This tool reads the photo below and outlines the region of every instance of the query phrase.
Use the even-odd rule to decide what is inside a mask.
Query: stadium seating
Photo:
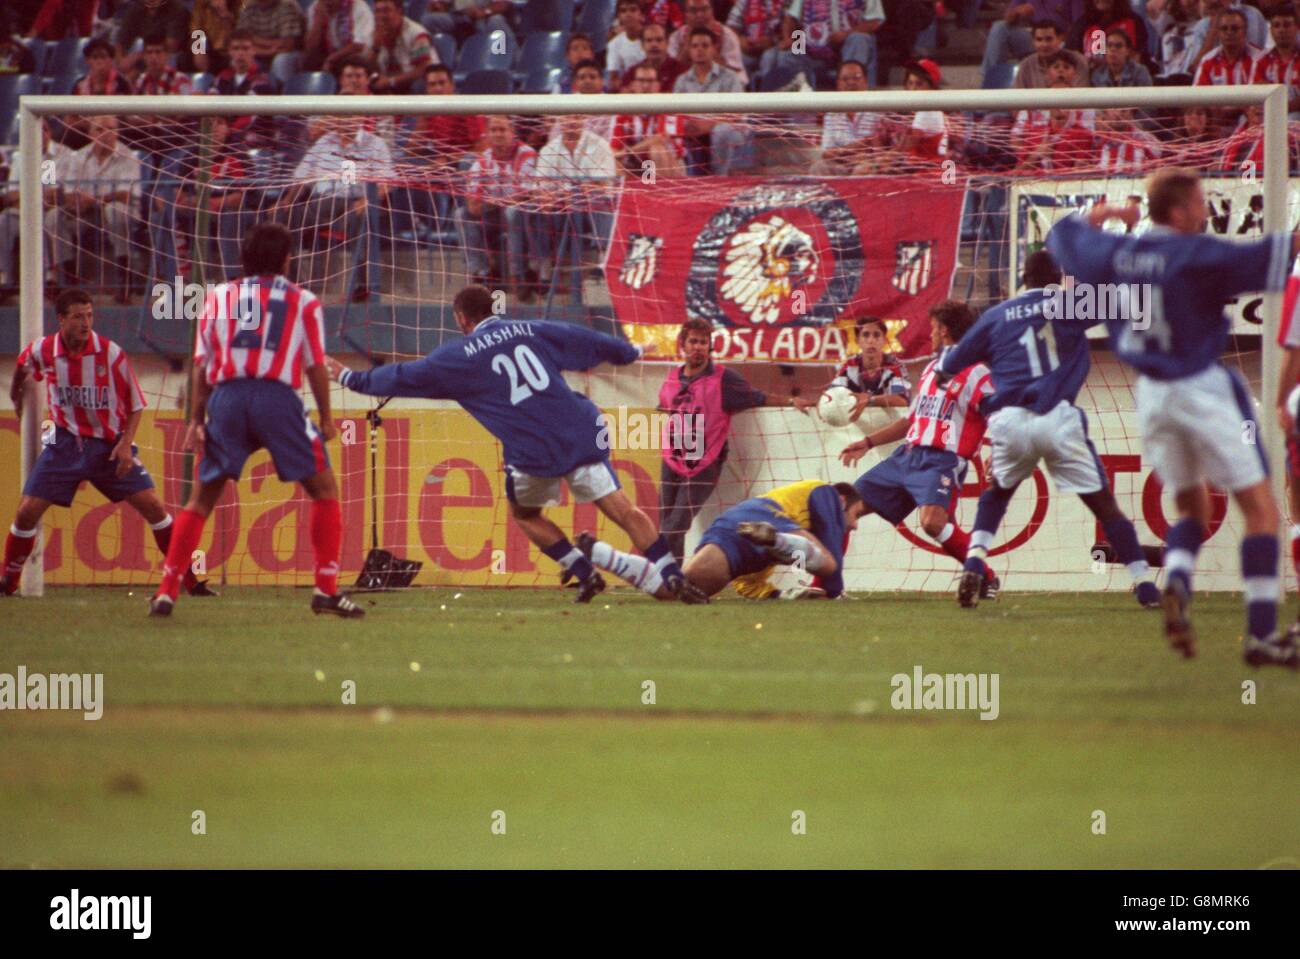
[[[455,39],[451,35],[436,33],[431,36],[432,42],[441,63],[450,67],[455,64],[457,52]]]
[[[585,34],[591,39],[594,51],[598,54],[606,49],[609,27],[613,21],[616,9],[617,0],[587,0],[578,19],[577,31]]]
[[[458,77],[482,70],[511,70],[519,52],[517,42],[512,34],[506,33],[503,52],[494,52],[493,38],[487,33],[477,33],[466,40],[460,51],[455,67]]]
[[[538,32],[569,31],[573,24],[574,0],[528,0],[520,16],[520,32],[528,37]]]
[[[303,72],[294,75],[285,86],[284,91],[285,95],[330,95],[336,93],[337,87],[335,78],[332,74],[325,72]]]
[[[82,51],[89,38],[70,37],[46,45],[44,75],[57,81],[65,77],[77,78],[87,72],[87,65]]]
[[[521,69],[515,72],[516,80],[525,84],[528,76],[554,68],[562,69],[566,66],[565,49],[569,34],[562,30],[528,34],[521,50],[520,61]]]
[[[530,71],[526,76],[522,85],[521,92],[525,94],[548,94],[555,90],[563,77],[563,69],[559,67],[551,67]]]
[[[513,92],[513,86],[511,74],[507,71],[501,70],[478,70],[469,73],[459,86],[459,92],[467,94],[484,94],[505,95]]]

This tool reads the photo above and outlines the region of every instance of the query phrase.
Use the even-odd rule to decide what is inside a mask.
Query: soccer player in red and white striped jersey
[[[651,115],[620,115],[616,118],[611,139],[611,147],[620,163],[632,175],[640,176],[643,172],[643,164],[650,161],[657,176],[672,178],[684,176],[685,130],[681,116],[672,114]],[[622,91],[630,93],[660,93],[659,71],[645,62],[632,68],[631,78]]]
[[[91,297],[79,290],[65,290],[55,301],[59,332],[39,338],[27,346],[18,357],[10,396],[20,416],[27,386],[33,379],[46,381],[47,407],[54,429],[44,437],[45,446],[25,484],[15,519],[6,540],[0,595],[11,595],[18,589],[23,566],[34,548],[41,518],[51,505],[69,507],[81,482],[90,482],[113,503],[124,499],[148,522],[160,550],[166,555],[172,536],[172,518],[157,495],[153,480],[138,459],[134,438],[146,404],[126,353],[117,344],[93,331],[94,313]],[[215,595],[189,571],[184,584],[193,595]]]
[[[986,423],[980,404],[994,392],[989,368],[977,363],[949,379],[942,378],[938,357],[927,366],[915,388],[908,417],[901,418],[843,449],[839,458],[849,467],[875,446],[906,439],[889,457],[859,477],[854,486],[870,513],[876,513],[895,527],[919,507],[921,527],[947,554],[964,564],[970,539],[969,534],[955,525],[954,513],[970,460],[976,456],[985,435]],[[930,309],[934,352],[956,344],[975,322],[976,316],[967,304],[949,299]],[[985,599],[996,598],[1000,583],[989,569],[980,596]]]
[[[159,590],[150,603],[150,615],[170,616],[177,596],[179,580],[202,534],[205,523],[230,478],[237,481],[249,456],[261,447],[269,451],[281,481],[300,483],[310,499],[310,535],[315,561],[315,587],[311,611],[358,619],[364,612],[336,590],[342,529],[337,483],[324,444],[334,436],[324,349],[323,308],[316,296],[286,279],[292,250],[292,234],[281,224],[263,221],[250,230],[241,250],[245,277],[219,286],[208,298],[200,320],[191,385],[191,416],[185,446],[199,453],[198,482],[188,504],[180,514]],[[298,391],[306,377],[317,405],[320,427],[310,421]]]

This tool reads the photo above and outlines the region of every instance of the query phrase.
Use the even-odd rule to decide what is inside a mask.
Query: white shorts
[[[506,465],[506,490],[509,501],[519,506],[540,508],[558,506],[561,500],[561,481],[567,485],[575,503],[585,503],[597,500],[619,489],[620,484],[614,471],[607,461],[581,465],[562,477],[537,477],[522,472],[510,466]]]
[[[1143,450],[1167,490],[1179,493],[1207,481],[1222,490],[1236,492],[1265,480],[1268,470],[1250,395],[1239,377],[1218,364],[1189,377],[1167,382],[1140,376],[1136,388],[1137,411]]]
[[[1022,407],[1007,407],[997,411],[989,418],[987,431],[992,447],[991,465],[994,479],[1001,488],[1010,489],[1029,478],[1040,461],[1044,463],[1061,493],[1087,494],[1099,491],[1107,487],[1106,474],[1088,437],[1086,416],[1083,411],[1067,401],[1063,401],[1050,411],[1040,414]]]

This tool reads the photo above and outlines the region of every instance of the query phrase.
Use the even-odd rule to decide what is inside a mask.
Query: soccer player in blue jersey
[[[684,568],[687,579],[704,597],[711,597],[734,581],[739,593],[751,597],[776,595],[775,591],[759,589],[776,565],[797,565],[808,575],[821,577],[821,594],[836,599],[843,591],[843,545],[866,508],[852,484],[806,480],[780,487],[727,509],[710,524]],[[578,539],[578,547],[597,566],[620,577],[658,599],[674,599],[671,591],[646,578],[650,572],[646,559],[619,551],[583,532]]]
[[[1267,477],[1268,468],[1263,448],[1257,444],[1253,402],[1242,380],[1219,361],[1231,329],[1223,308],[1231,298],[1250,291],[1282,291],[1300,238],[1278,232],[1250,242],[1235,242],[1204,235],[1208,207],[1197,174],[1169,167],[1154,174],[1148,184],[1148,211],[1154,227],[1141,236],[1105,232],[1100,227],[1115,218],[1131,229],[1140,218],[1137,205],[1100,204],[1060,220],[1048,235],[1047,248],[1065,270],[1123,307],[1146,301],[1142,309],[1113,309],[1105,320],[1116,354],[1139,372],[1135,397],[1143,448],[1165,486],[1174,493],[1179,518],[1166,537],[1167,584],[1162,598],[1166,637],[1186,657],[1194,655],[1194,634],[1188,615],[1193,567],[1209,520],[1210,502],[1206,481],[1230,492],[1242,511],[1246,533],[1240,546],[1247,619],[1243,656],[1251,666],[1271,664],[1300,667],[1294,636],[1277,633],[1279,511]]]
[[[1067,320],[1060,309],[1061,272],[1049,254],[1040,250],[1026,259],[1023,293],[986,311],[960,341],[942,355],[940,370],[950,377],[979,362],[990,367],[995,393],[983,402],[991,448],[991,482],[980,498],[958,592],[959,606],[975,608],[987,573],[986,559],[994,535],[1019,484],[1031,475],[1042,459],[1061,493],[1077,493],[1102,525],[1109,541],[1133,578],[1138,601],[1145,607],[1159,607],[1161,598],[1131,522],[1120,510],[1111,491],[1108,477],[1088,436],[1086,414],[1073,403],[1088,374],[1091,359],[1085,331],[1093,322]]]
[[[454,317],[465,338],[440,346],[423,359],[378,367],[368,371],[352,371],[328,357],[330,373],[344,387],[366,395],[454,399],[503,444],[507,494],[512,516],[534,545],[580,581],[576,601],[584,604],[605,588],[604,579],[541,509],[558,503],[562,481],[578,503],[592,502],[627,533],[668,593],[687,602],[701,602],[651,520],[626,497],[610,463],[607,436],[596,404],[567,386],[563,370],[582,371],[606,362],[624,366],[639,359],[643,351],[628,342],[573,325],[540,321],[514,321],[493,315],[492,292],[477,284],[463,288],[453,300]]]

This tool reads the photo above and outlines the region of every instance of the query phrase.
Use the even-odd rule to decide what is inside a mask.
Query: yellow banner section
[[[369,435],[364,412],[336,411],[341,436],[329,444],[330,460],[339,478],[344,524],[341,582],[350,582],[372,544],[372,522],[377,517],[378,545],[403,558],[425,563],[414,584],[526,586],[556,582],[558,566],[535,549],[508,518],[500,445],[460,408],[385,410],[378,433],[376,482],[372,489]],[[202,545],[205,576],[236,585],[308,585],[313,581],[307,499],[299,487],[278,482],[269,455],[261,450],[248,461],[239,483],[231,485],[205,529]],[[71,509],[52,508],[46,515],[44,561],[48,584],[147,584],[159,578],[162,560],[143,519],[124,503],[110,504],[90,484],[83,484]],[[629,498],[654,518],[657,512],[660,461],[658,422],[653,410],[624,408],[609,413],[611,460]],[[173,513],[180,505],[184,424],[177,413],[146,411],[137,438],[141,459]],[[560,505],[547,513],[569,536],[590,529],[619,548],[629,549],[628,539],[591,504],[574,505],[565,490]],[[19,423],[12,413],[0,417],[0,462],[19,463]],[[16,468],[0,499],[6,522],[14,515],[20,494]]]

